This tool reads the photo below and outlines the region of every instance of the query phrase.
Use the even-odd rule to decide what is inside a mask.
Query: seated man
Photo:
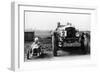
[[[31,46],[32,50],[32,55],[39,56],[40,56],[41,52],[40,44],[39,39],[37,36],[34,40],[34,41]]]

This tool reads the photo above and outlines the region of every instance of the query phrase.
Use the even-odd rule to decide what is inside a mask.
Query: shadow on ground
[[[84,55],[88,55],[90,53],[86,54],[82,54],[80,50],[80,48],[75,49],[77,48],[68,48],[70,49],[66,49],[58,50],[57,52],[57,56],[55,57],[62,57],[75,56]],[[53,52],[51,51],[45,51],[47,52],[42,54],[38,57],[33,56],[31,59],[28,60],[37,60],[40,59],[38,60],[42,59],[40,60],[46,59],[50,59],[56,56],[53,56]]]

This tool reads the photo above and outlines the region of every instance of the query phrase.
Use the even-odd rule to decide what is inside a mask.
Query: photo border
[[[82,6],[80,6],[78,7],[74,5],[66,6],[67,7],[59,6],[50,6],[38,5],[34,5],[30,3],[29,5],[28,3],[26,4],[27,3],[13,2],[11,8],[13,9],[11,10],[12,12],[11,22],[12,26],[11,29],[12,27],[12,33],[11,31],[12,35],[13,40],[12,38],[12,43],[11,56],[12,54],[11,59],[11,69],[15,71],[24,70],[24,69],[26,70],[29,66],[27,66],[27,63],[25,68],[24,65],[22,66],[21,60],[21,56],[20,51],[21,53],[20,48],[21,44],[20,39],[21,39],[20,34],[21,29],[20,25],[21,27],[20,22],[20,18],[21,20],[20,15],[20,8],[21,10],[20,6],[25,7],[33,7],[31,6],[35,7],[39,7],[42,8],[40,7],[46,8],[61,9],[67,9],[65,8],[70,9],[72,9],[77,10],[75,9],[81,10],[85,10],[92,11],[89,13],[93,14],[93,17],[91,18],[92,22],[91,20],[92,27],[93,26],[91,31],[93,32],[93,34],[91,33],[92,35],[96,32],[92,30],[95,29],[94,30],[96,29],[94,23],[96,24],[96,9],[97,11],[96,7],[92,7],[86,6],[88,7],[84,6],[86,7]],[[92,53],[91,57],[92,59],[88,61],[89,62],[91,61],[91,63],[86,63],[87,62],[86,60],[81,63],[86,64],[95,64],[96,60],[96,50],[94,50],[92,49],[93,54],[92,52],[91,55]],[[61,60],[59,61],[57,60],[53,61],[55,62],[51,61],[50,60],[49,63],[52,62],[50,65],[51,68],[52,66],[53,68],[53,65],[51,65],[58,61],[57,65],[60,66],[58,65],[62,64]],[[92,45],[94,45],[92,42],[92,40],[94,41],[93,37],[92,36],[91,44],[91,48],[96,48]],[[68,61],[68,66],[74,66],[72,65],[70,64],[73,63],[74,62],[71,62],[69,63],[69,59]],[[45,66],[46,67],[47,67],[46,65],[48,65],[49,66],[48,63],[45,64],[45,62],[48,62],[48,61],[43,62],[42,60],[41,63],[44,63]],[[78,62],[81,60],[77,59],[76,62]],[[30,66],[33,67],[32,69],[34,69],[34,67],[35,66]],[[64,63],[66,63],[65,60]],[[73,61],[75,61],[74,59]],[[81,65],[80,63],[79,65]],[[40,63],[39,64],[40,66]]]

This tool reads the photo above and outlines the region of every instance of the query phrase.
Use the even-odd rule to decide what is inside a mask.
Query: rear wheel
[[[29,50],[27,54],[27,59],[30,59],[29,54]]]
[[[27,57],[27,59],[30,59],[32,56],[32,50],[28,50]]]

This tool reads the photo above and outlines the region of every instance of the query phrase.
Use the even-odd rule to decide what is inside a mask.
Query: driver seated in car
[[[37,37],[35,37],[34,41],[31,46],[32,50],[32,55],[35,56],[33,55],[38,56],[39,56],[41,52],[39,51],[41,51],[40,46],[39,38]]]

